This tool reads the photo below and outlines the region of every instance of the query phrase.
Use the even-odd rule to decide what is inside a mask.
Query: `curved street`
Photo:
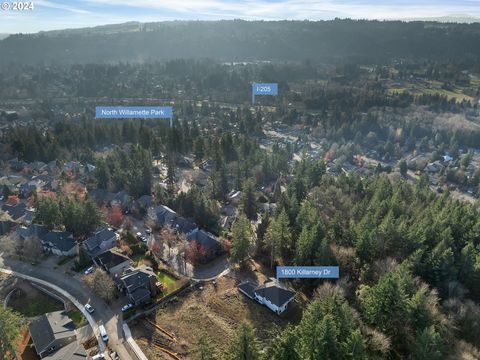
[[[91,316],[87,313],[86,317],[90,324],[94,326],[94,332],[100,345],[100,349],[103,351],[105,346],[99,337],[98,325],[104,324],[109,337],[108,347],[117,352],[121,360],[136,360],[125,347],[125,341],[122,330],[122,320],[120,312],[115,313],[107,303],[93,293],[79,280],[73,277],[53,269],[45,264],[32,265],[22,262],[6,258],[0,253],[0,271],[7,273],[11,272],[15,277],[15,273],[39,280],[39,282],[59,292],[71,300],[70,297],[74,299],[72,302],[84,312],[83,305],[89,303],[94,307],[95,311]]]

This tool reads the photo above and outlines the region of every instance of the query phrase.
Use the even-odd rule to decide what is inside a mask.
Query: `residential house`
[[[94,233],[87,239],[82,244],[87,253],[92,257],[93,257],[114,247],[115,247],[116,243],[119,238],[119,234],[110,228],[101,228]]]
[[[27,163],[23,161],[21,161],[16,158],[15,158],[8,161],[10,168],[15,171],[22,171],[27,165]]]
[[[121,191],[114,195],[115,196],[112,202],[111,201],[111,205],[115,204],[120,206],[123,211],[127,210],[130,206],[132,201],[132,197],[125,191]]]
[[[130,195],[129,196],[127,192],[123,191],[117,193],[113,193],[103,189],[96,189],[89,192],[89,195],[94,199],[98,205],[103,206],[101,205],[111,206],[115,204],[119,205],[125,212],[130,206],[132,199]]]
[[[101,268],[114,277],[119,277],[123,274],[125,270],[131,267],[132,262],[130,258],[115,249],[111,249],[104,252],[93,258],[94,263]]]
[[[140,267],[126,272],[117,282],[119,289],[124,292],[131,302],[135,305],[142,305],[151,302],[151,299],[159,293],[159,285],[156,274],[149,267]]]
[[[7,220],[3,220],[1,221],[0,222],[0,236],[6,235],[10,233],[14,229],[17,224],[15,222]]]
[[[41,190],[46,191],[52,190],[53,191],[57,190],[59,186],[59,180],[54,178],[52,175],[44,174],[36,176],[31,180],[41,181]]]
[[[292,290],[281,285],[277,280],[273,280],[257,287],[254,283],[248,281],[238,285],[238,289],[248,297],[255,300],[264,305],[277,314],[281,314],[287,309],[289,304],[293,301],[296,293]]]
[[[58,351],[43,358],[43,360],[85,360],[89,359],[86,351],[83,345],[75,341],[59,349]]]
[[[26,204],[24,203],[19,203],[13,205],[7,204],[2,205],[2,210],[9,214],[12,219],[13,220],[17,222],[22,222],[23,221],[27,223],[29,223],[32,221],[34,212],[33,211],[33,210],[28,209]]]
[[[149,208],[152,206],[153,202],[153,197],[149,195],[143,195],[135,201],[133,203],[130,210],[134,213],[141,214],[146,214]]]
[[[77,245],[73,237],[73,235],[67,232],[54,230],[48,232],[41,240],[44,250],[52,253],[59,256],[72,256],[76,255],[77,251]]]
[[[223,252],[223,247],[217,237],[207,231],[203,230],[197,228],[191,232],[187,236],[187,240],[190,242],[195,241],[197,244],[197,246],[201,246],[205,249],[206,253],[205,259],[206,261],[211,260],[219,255]]]
[[[48,229],[47,226],[38,224],[32,224],[27,227],[23,226],[21,226],[17,227],[16,232],[17,235],[24,240],[30,237],[36,237],[40,239],[41,239],[48,233]]]
[[[68,345],[76,342],[75,326],[72,320],[66,315],[65,311],[56,311],[36,317],[29,325],[29,329],[35,349],[40,358],[46,358],[52,355]],[[68,357],[63,357],[63,359],[68,359]],[[77,347],[74,351],[78,351]],[[50,357],[52,360],[54,357]],[[57,359],[61,358],[55,357]]]
[[[115,194],[104,189],[96,189],[89,191],[89,196],[94,199],[99,206],[108,205],[114,200],[115,196]]]
[[[84,169],[84,165],[77,161],[69,161],[65,163],[63,167],[64,171],[68,172],[83,173]]]
[[[439,161],[437,159],[437,161],[427,164],[423,171],[425,171],[429,173],[437,173],[443,170],[444,169],[444,165]]]
[[[40,174],[45,171],[46,171],[48,165],[43,162],[39,161],[35,161],[35,162],[30,163],[25,166],[25,169],[30,171],[34,173]]]
[[[148,215],[151,219],[155,221],[156,225],[160,227],[169,226],[173,229],[179,233],[188,234],[192,231],[197,228],[196,224],[193,222],[180,216],[174,211],[168,207],[163,205],[160,205],[156,207],[149,209]]]
[[[32,180],[28,182],[21,185],[19,189],[19,196],[23,198],[28,198],[39,190],[41,190],[45,184],[44,183],[43,181],[39,180]]]

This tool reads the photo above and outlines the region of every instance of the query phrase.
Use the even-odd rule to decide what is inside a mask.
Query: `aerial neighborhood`
[[[480,360],[480,21],[479,1],[324,1],[262,0],[169,1],[41,0],[24,2],[2,1],[0,11],[0,360],[368,360]],[[196,20],[153,21],[175,14]],[[473,15],[449,16],[451,9]],[[220,14],[231,20],[213,21]]]

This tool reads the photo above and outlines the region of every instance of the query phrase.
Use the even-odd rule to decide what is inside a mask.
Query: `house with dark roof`
[[[43,358],[43,360],[86,360],[89,358],[85,349],[83,345],[75,341],[61,348],[57,351]]]
[[[238,289],[249,298],[255,300],[264,305],[277,314],[281,314],[287,309],[289,304],[293,301],[296,293],[291,289],[284,287],[277,280],[273,280],[259,286],[249,281],[239,284]]]
[[[37,185],[35,182],[31,182],[31,181],[21,185],[19,189],[19,196],[23,198],[27,198],[33,194],[37,191]]]
[[[65,311],[56,311],[36,317],[29,325],[29,329],[35,349],[40,358],[45,358],[57,352],[61,349],[72,343],[76,342],[75,326],[72,320],[66,315]]]
[[[8,234],[12,231],[14,230],[17,225],[15,222],[7,220],[2,220],[4,221],[0,221],[0,236],[2,236]]]
[[[73,237],[73,235],[67,232],[54,230],[48,232],[41,240],[44,250],[60,256],[72,256],[76,255],[77,251],[77,245]]]
[[[132,199],[130,195],[125,191],[121,191],[117,193],[113,193],[103,189],[95,189],[91,191],[90,190],[89,194],[96,202],[99,205],[107,205],[105,206],[119,205],[123,210],[127,210],[131,203]]]
[[[91,257],[93,257],[114,247],[115,247],[116,243],[119,238],[119,234],[110,228],[101,228],[95,232],[87,239],[83,242],[82,246]]]
[[[190,232],[187,236],[187,240],[190,242],[195,241],[198,246],[202,246],[206,253],[205,260],[211,260],[219,255],[223,252],[223,247],[217,237],[210,233],[204,230],[196,228],[196,229]]]
[[[180,216],[173,210],[168,207],[163,205],[160,205],[154,208],[150,208],[148,214],[151,219],[155,221],[156,225],[160,227],[169,226],[177,232],[179,233],[188,234],[192,231],[197,228],[197,225],[193,222],[185,218]]]
[[[132,263],[131,259],[127,256],[123,254],[115,249],[111,249],[104,252],[93,258],[93,262],[98,266],[114,277],[120,277],[126,269],[130,268]]]
[[[110,205],[111,203],[115,198],[115,194],[104,189],[94,189],[90,191],[89,192],[89,196],[94,199],[96,203],[100,206],[105,205]]]
[[[132,203],[130,210],[134,213],[145,215],[150,207],[152,206],[153,202],[153,197],[150,195],[143,195]]]
[[[23,217],[24,216],[27,209],[27,205],[24,203],[20,203],[16,204],[5,204],[2,206],[2,210],[9,214],[11,218],[15,221]]]
[[[149,267],[140,267],[127,272],[121,277],[117,283],[119,290],[123,291],[129,299],[134,305],[142,305],[151,302],[151,299],[159,293],[159,285],[156,274]]]
[[[21,226],[20,226],[16,228],[16,234],[21,238],[24,240],[27,238],[32,237],[36,237],[40,239],[44,237],[48,232],[48,230],[47,226],[39,224],[32,224],[27,227]]]

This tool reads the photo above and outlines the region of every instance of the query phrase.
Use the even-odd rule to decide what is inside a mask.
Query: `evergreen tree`
[[[251,247],[252,232],[250,222],[245,216],[241,216],[237,218],[232,227],[232,240],[231,257],[233,261],[242,265],[246,259],[249,255]]]
[[[298,341],[295,328],[289,326],[284,329],[278,337],[274,340],[270,350],[269,359],[274,360],[301,360],[297,347]]]
[[[244,214],[246,215],[248,219],[252,220],[256,219],[258,207],[255,191],[254,182],[250,179],[245,182],[243,187],[242,202],[242,206]]]
[[[15,354],[14,351],[16,347],[20,335],[25,325],[23,317],[19,314],[15,312],[8,308],[4,309],[3,306],[0,306],[0,354],[2,359],[10,360],[15,358]]]
[[[235,333],[233,338],[230,343],[230,346],[227,353],[227,358],[230,360],[257,360],[261,358],[258,341],[255,335],[253,327],[248,323],[242,322],[239,326]]]
[[[432,360],[440,360],[445,358],[444,347],[444,343],[440,335],[433,326],[426,328],[418,334],[413,348],[412,355],[412,359],[415,360],[431,359]]]
[[[205,336],[201,336],[198,340],[192,355],[194,360],[215,360],[217,359],[216,350],[214,346],[209,339]]]

